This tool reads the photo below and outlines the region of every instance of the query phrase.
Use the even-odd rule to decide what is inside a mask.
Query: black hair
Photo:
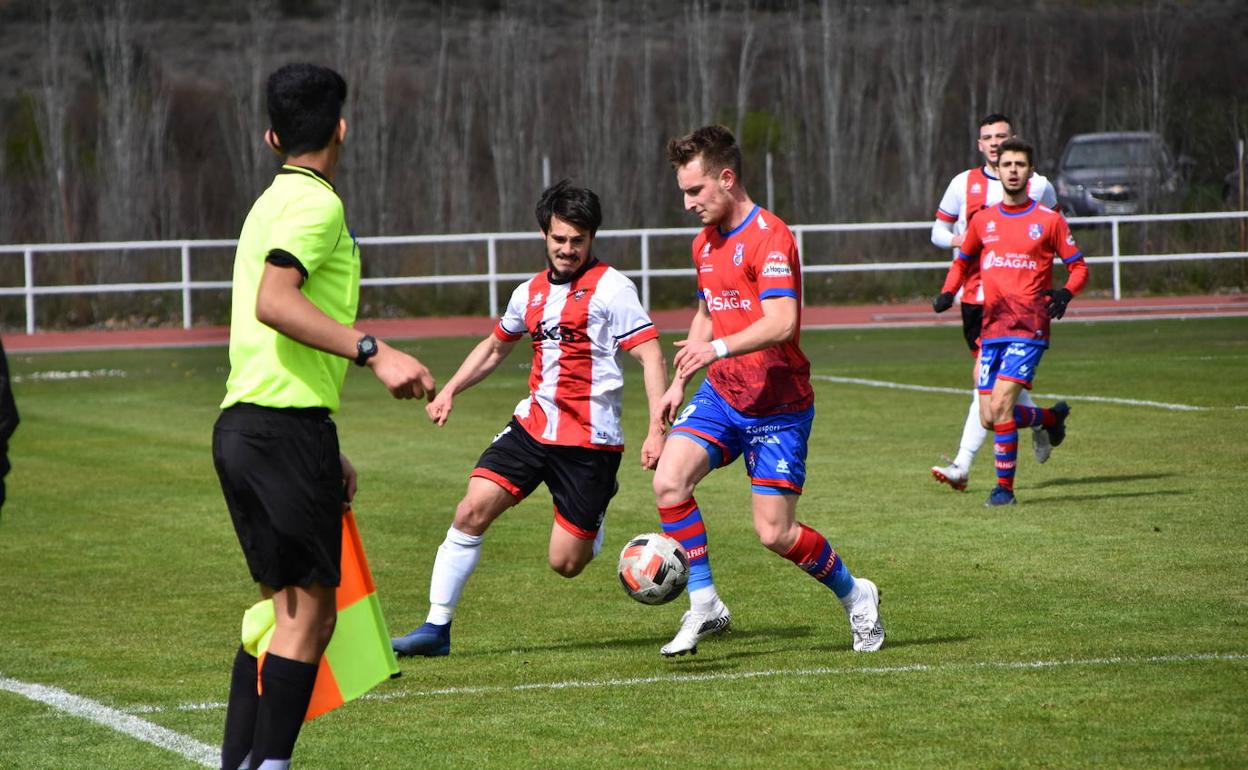
[[[710,125],[699,128],[685,136],[671,139],[667,145],[667,157],[672,167],[678,169],[700,157],[702,162],[703,171],[709,175],[714,175],[725,168],[730,168],[739,179],[742,175],[742,152],[734,136],[729,129],[721,125]]]
[[[998,158],[1004,155],[1005,152],[1010,151],[1022,153],[1026,156],[1029,166],[1034,166],[1034,148],[1029,142],[1017,137],[1013,137],[1002,142],[998,149]]]
[[[342,107],[347,97],[347,83],[337,72],[326,67],[305,63],[294,63],[282,66],[268,77],[266,89],[270,126],[276,137],[276,142],[283,155],[294,156],[323,149],[330,143],[342,114]]]
[[[587,231],[592,235],[596,234],[602,222],[602,213],[598,196],[592,191],[586,188],[572,186],[570,180],[563,179],[543,191],[535,210],[537,221],[543,233],[549,233],[552,215],[556,215],[561,219]]]
[[[1013,130],[1013,122],[1008,116],[998,113],[993,113],[986,116],[980,120],[979,125],[980,128],[987,125],[1003,122],[1009,125]]]

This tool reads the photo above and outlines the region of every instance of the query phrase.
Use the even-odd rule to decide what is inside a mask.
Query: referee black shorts
[[[543,444],[535,439],[514,418],[482,454],[470,476],[491,480],[520,500],[526,497],[544,482],[553,497],[555,522],[577,538],[592,540],[602,525],[609,502],[618,490],[617,476],[622,452],[579,447]]]
[[[339,586],[344,486],[336,429],[327,409],[280,409],[238,403],[222,411],[213,431],[213,459],[234,526],[253,579],[274,590],[293,585],[304,587],[317,583],[326,586]]]
[[[972,353],[977,353],[980,347],[979,340],[981,333],[983,310],[983,304],[969,304],[963,300],[961,307],[964,337]]]

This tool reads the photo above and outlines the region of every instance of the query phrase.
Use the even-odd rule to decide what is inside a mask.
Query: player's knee
[[[662,507],[677,505],[688,499],[692,494],[692,485],[668,472],[664,472],[661,467],[654,475],[652,484],[657,504]]]
[[[787,553],[792,547],[796,540],[796,531],[790,532],[788,527],[768,525],[755,525],[756,533],[761,543],[769,550],[781,555]]]
[[[337,613],[335,612],[319,619],[314,631],[318,645],[323,650],[327,647],[335,631],[337,618]]]
[[[466,497],[457,505],[454,517],[453,525],[456,529],[469,535],[482,535],[488,528],[493,519],[491,512],[478,505],[474,504],[472,500]]]
[[[549,561],[551,569],[564,578],[571,578],[575,577],[581,573],[586,565],[586,561],[578,558],[551,554]]]

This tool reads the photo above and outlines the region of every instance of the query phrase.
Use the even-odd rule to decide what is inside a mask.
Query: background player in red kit
[[[467,581],[477,565],[485,532],[496,518],[545,483],[555,503],[547,561],[562,577],[575,577],[600,550],[605,509],[617,490],[617,474],[624,442],[620,423],[623,375],[615,355],[624,349],[642,364],[650,414],[649,429],[640,454],[643,467],[654,468],[664,443],[664,424],[660,401],[667,385],[666,368],[657,333],[629,279],[592,256],[593,237],[603,220],[599,200],[591,190],[571,186],[565,179],[543,192],[535,213],[545,241],[548,268],[516,288],[494,332],[475,347],[437,397],[426,407],[431,420],[443,426],[452,412],[454,396],[493,373],[523,336],[529,335],[533,356],[529,380],[530,392],[517,406],[510,422],[481,455],[434,562],[430,587],[430,609],[425,624],[391,643],[398,654],[433,656],[449,654],[452,617]]]
[[[693,241],[693,261],[697,271],[699,302],[687,339],[677,343],[675,378],[661,402],[673,425],[653,479],[663,530],[681,542],[690,557],[690,610],[684,614],[677,635],[660,650],[665,657],[696,652],[698,640],[729,628],[732,619],[712,581],[704,522],[693,493],[696,485],[712,470],[729,464],[742,453],[752,486],[752,510],[755,529],[764,546],[792,561],[836,593],[849,617],[855,651],[878,651],[884,640],[877,587],[869,579],[855,579],[821,533],[796,521],[796,503],[803,489],[808,438],[814,413],[808,361],[799,347],[801,276],[795,241],[784,223],[752,202],[741,179],[741,152],[731,132],[721,126],[707,126],[668,143],[667,154],[684,197],[685,208],[699,216],[705,228]],[[685,384],[701,369],[709,366],[707,378],[682,411]]]
[[[986,506],[1012,504],[1019,427],[1044,426],[1054,447],[1063,442],[1069,406],[1060,401],[1051,409],[1017,405],[1019,394],[1030,387],[1042,356],[1049,343],[1050,318],[1062,318],[1068,304],[1087,282],[1087,267],[1062,215],[1028,198],[1027,188],[1034,169],[1034,150],[1028,143],[1012,138],[1000,145],[998,166],[1005,195],[1001,203],[981,211],[970,224],[950,273],[951,279],[964,274],[978,262],[983,282],[984,312],[978,382],[982,425],[993,430],[997,485],[989,495]],[[1052,289],[1052,265],[1054,257],[1060,258],[1070,274],[1064,288]]]
[[[983,158],[983,164],[960,173],[952,179],[937,209],[931,233],[931,242],[940,248],[953,249],[955,260],[969,222],[982,210],[1001,201],[1003,192],[997,166],[1000,144],[1014,135],[1012,124],[1007,116],[995,113],[986,116],[979,122],[977,146]],[[962,281],[947,279],[932,307],[939,313],[952,306],[957,292],[961,291],[961,309],[964,337],[973,357],[977,360],[983,311],[983,299],[979,271],[973,263]],[[932,477],[959,491],[966,490],[971,465],[988,432],[981,424],[978,391],[973,385],[971,402],[966,416],[958,450],[952,460],[931,468]],[[1046,178],[1034,173],[1028,183],[1028,197],[1056,210],[1057,200],[1055,190]],[[1049,457],[1052,449],[1046,431],[1038,428],[1031,431],[1036,460],[1043,464]],[[1022,390],[1019,402],[1027,406],[1035,406],[1027,392]],[[977,380],[977,364],[971,380]]]

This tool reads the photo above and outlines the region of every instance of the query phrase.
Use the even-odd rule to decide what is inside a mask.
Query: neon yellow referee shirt
[[[258,290],[266,259],[295,266],[304,276],[301,292],[330,318],[352,326],[358,310],[360,259],[355,241],[345,224],[342,203],[331,183],[311,170],[286,164],[250,210],[241,232],[234,262],[229,353],[231,368],[221,409],[241,402],[270,407],[325,407],[337,412],[348,360],[298,343],[257,320],[255,312]]]

